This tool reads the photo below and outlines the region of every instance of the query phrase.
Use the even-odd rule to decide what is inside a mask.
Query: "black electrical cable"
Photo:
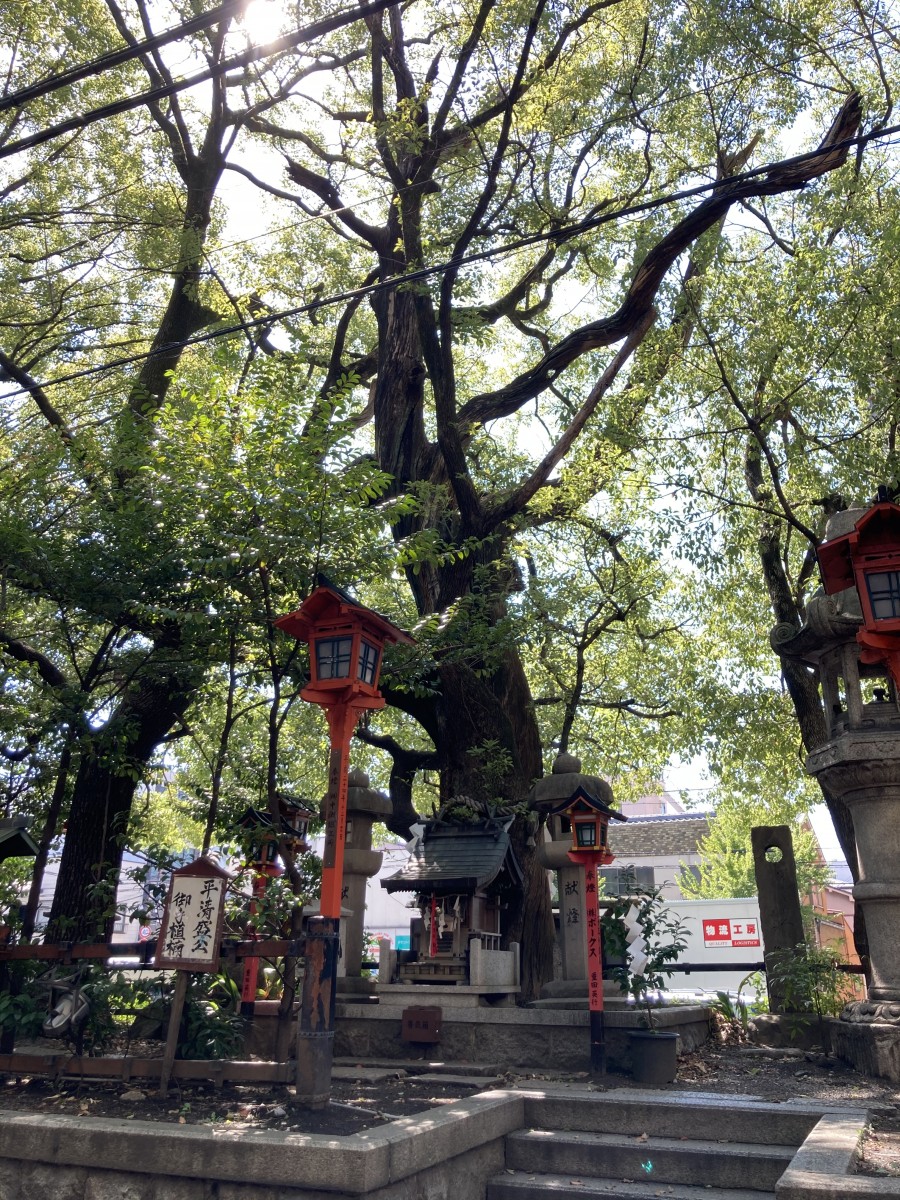
[[[145,92],[118,100],[81,114],[8,144],[0,149],[0,160],[82,128],[104,119],[154,102],[213,79],[227,72],[318,38],[357,21],[380,13],[396,4],[397,0],[373,0],[373,2],[320,20],[266,44],[254,47],[185,79],[158,86]]]
[[[184,38],[234,14],[246,6],[249,0],[226,0],[222,4],[165,31],[114,51],[110,51],[91,60],[50,76],[43,80],[22,88],[0,99],[0,112],[19,107],[35,99],[61,89],[81,80],[104,72],[172,42]]]
[[[245,334],[250,330],[351,300],[359,299],[468,265],[508,254],[548,241],[562,242],[613,221],[650,212],[679,201],[718,191],[777,170],[809,163],[821,155],[863,146],[880,139],[900,134],[900,124],[860,135],[734,175],[613,211],[601,213],[553,231],[532,234],[509,243],[476,251],[461,257],[424,267],[361,287],[326,296],[288,309],[271,312],[189,338],[167,343],[152,350],[116,359],[29,386],[21,386],[0,394],[0,400],[67,383],[154,358],[237,333]]]

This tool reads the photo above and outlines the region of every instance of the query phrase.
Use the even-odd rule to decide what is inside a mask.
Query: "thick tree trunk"
[[[58,765],[56,782],[50,804],[44,820],[27,900],[22,915],[21,937],[23,941],[30,941],[34,934],[37,920],[41,889],[51,847],[59,832],[59,823],[67,790],[72,755],[71,734],[70,739],[63,747]]]
[[[824,743],[827,737],[823,710],[816,677],[799,662],[782,658],[782,672],[795,711],[805,751],[809,754]],[[848,863],[854,883],[859,880],[859,869],[854,827],[850,811],[842,799],[829,789],[819,784],[843,853]],[[854,922],[854,944],[868,978],[869,955],[864,906],[857,901]]]
[[[58,879],[45,940],[105,941],[111,935],[115,917],[115,897],[133,799],[139,781],[154,752],[174,723],[182,717],[199,682],[198,669],[166,656],[162,661],[151,661],[129,687],[103,729],[84,739],[74,786]]]
[[[400,519],[393,532],[399,542],[430,528],[448,545],[470,544],[467,553],[440,566],[421,562],[406,575],[421,616],[444,612],[481,588],[481,621],[505,617],[503,595],[507,584],[494,565],[503,558],[505,532],[484,519],[472,488],[469,509],[462,513],[444,458],[445,440],[430,441],[425,425],[426,381],[430,379],[439,427],[447,425],[455,384],[441,348],[441,336],[430,302],[410,288],[384,293],[372,301],[379,327],[378,364],[373,400],[376,455],[381,468],[392,476],[398,493],[423,482],[420,507]],[[452,649],[437,666],[436,694],[428,702],[402,694],[387,697],[418,720],[434,742],[442,801],[460,796],[507,805],[521,805],[534,781],[542,774],[542,753],[531,697],[522,664],[514,647],[480,656],[474,646],[458,655]],[[533,999],[552,974],[553,925],[547,874],[537,863],[525,819],[518,815],[511,833],[524,876],[522,892],[506,909],[502,931],[506,941],[520,941],[522,956],[522,999]],[[393,207],[385,229],[374,242],[384,280],[422,259],[418,238],[421,198],[406,196],[401,220]],[[411,810],[409,776],[398,773],[394,827],[408,823]],[[403,178],[411,178],[422,165],[404,164]],[[460,645],[464,648],[470,631],[461,627]]]
[[[507,806],[521,806],[535,780],[542,775],[542,756],[537,724],[524,670],[515,649],[508,649],[494,674],[482,678],[467,666],[449,665],[439,668],[440,692],[435,704],[437,756],[440,764],[441,802],[463,796]],[[542,985],[552,978],[553,926],[548,874],[538,863],[527,816],[518,814],[510,831],[514,850],[524,875],[521,892],[511,899],[501,918],[504,943],[519,942],[521,947],[523,1002],[538,997]]]

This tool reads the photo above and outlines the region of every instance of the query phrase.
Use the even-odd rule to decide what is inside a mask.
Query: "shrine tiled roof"
[[[409,862],[399,871],[382,881],[382,885],[389,893],[427,891],[436,894],[467,894],[490,887],[505,870],[512,882],[518,883],[522,877],[521,870],[512,850],[508,831],[511,821],[491,820],[474,825],[426,824],[411,849]]]
[[[25,816],[15,815],[0,820],[0,861],[13,857],[35,857],[38,853],[38,846],[28,831],[29,820]]]
[[[709,813],[679,813],[654,816],[631,816],[626,824],[610,826],[608,836],[610,849],[617,859],[628,860],[642,858],[682,856],[698,852],[698,842],[709,833]]]

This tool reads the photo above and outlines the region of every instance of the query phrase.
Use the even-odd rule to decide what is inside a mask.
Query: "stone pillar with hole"
[[[804,933],[791,831],[788,825],[754,827],[750,832],[760,911],[760,919],[766,967],[769,1010],[776,1014],[787,1011],[786,998],[778,981],[779,972],[777,968],[779,956],[796,952],[796,947],[804,942]]]
[[[801,661],[817,676],[822,698],[827,740],[806,758],[806,768],[828,790],[842,799],[852,815],[858,858],[858,877],[852,893],[864,906],[870,954],[871,976],[866,1000],[851,1002],[832,1028],[832,1043],[837,1052],[865,1072],[900,1080],[900,792],[900,692],[890,660],[879,661],[866,647],[866,623],[857,585],[815,594],[808,604],[805,624],[799,629],[791,625],[777,625],[771,635],[772,646],[780,656]],[[860,534],[873,510],[850,509],[831,518],[819,556],[827,586],[829,547]]]

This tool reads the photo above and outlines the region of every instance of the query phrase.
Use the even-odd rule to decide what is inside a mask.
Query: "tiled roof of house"
[[[696,853],[700,839],[709,833],[709,813],[678,813],[645,817],[630,817],[627,823],[610,827],[608,834],[610,849],[616,857],[626,860],[650,857],[667,857],[680,856]]]
[[[381,881],[387,892],[429,891],[439,895],[470,893],[490,886],[505,868],[514,882],[520,882],[522,877],[519,865],[512,852],[508,830],[511,821],[503,822],[492,820],[475,825],[457,826],[429,823],[412,849],[409,862],[398,872]]]

